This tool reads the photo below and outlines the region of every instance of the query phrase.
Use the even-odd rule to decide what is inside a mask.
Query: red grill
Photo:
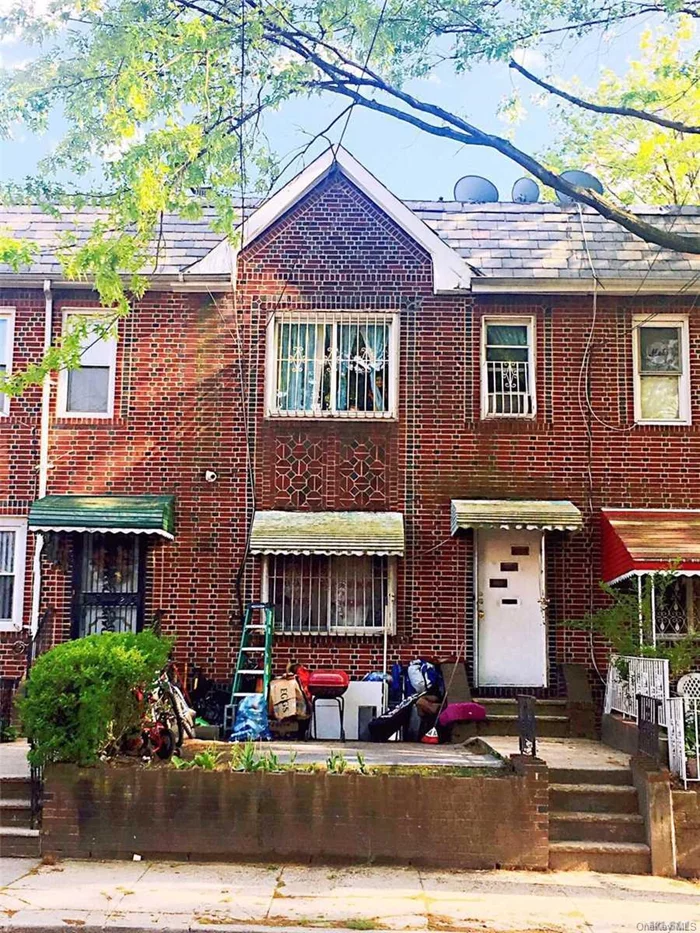
[[[317,670],[310,674],[308,685],[308,689],[312,697],[333,699],[343,696],[349,685],[349,676],[345,671],[339,670]]]

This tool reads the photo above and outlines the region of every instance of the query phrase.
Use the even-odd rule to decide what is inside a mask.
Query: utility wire
[[[389,0],[383,0],[383,4],[375,28],[373,35],[362,70],[361,76],[364,75],[369,63],[384,17]],[[336,148],[336,152],[341,146],[355,107],[358,101],[353,100],[351,104],[338,142]]]

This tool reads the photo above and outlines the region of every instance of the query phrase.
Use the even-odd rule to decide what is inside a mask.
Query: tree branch
[[[571,94],[551,84],[535,75],[511,58],[508,66],[515,70],[532,83],[580,108],[601,114],[630,117],[653,123],[684,134],[700,134],[700,126],[692,126],[651,113],[633,108],[598,104]]]

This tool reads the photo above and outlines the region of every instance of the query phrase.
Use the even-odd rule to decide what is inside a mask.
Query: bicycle
[[[146,700],[147,718],[142,728],[143,751],[164,760],[179,752],[185,737],[193,738],[195,734],[194,711],[189,707],[182,689],[176,681],[177,669],[173,663],[169,662],[160,673],[148,693],[142,699]]]

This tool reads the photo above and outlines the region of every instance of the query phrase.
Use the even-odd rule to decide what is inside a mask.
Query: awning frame
[[[154,535],[169,540],[174,540],[174,496],[136,495],[99,495],[54,494],[43,497],[35,501],[30,508],[28,528],[34,532],[124,534]],[[106,520],[112,507],[117,517],[113,525]],[[87,519],[92,509],[95,515],[95,524],[90,523]],[[128,522],[130,506],[133,511],[134,525]],[[146,523],[146,527],[140,527],[137,522]],[[61,521],[62,513],[65,520]]]
[[[696,554],[686,558],[682,553],[669,553],[669,545],[659,545],[659,553],[651,553],[650,549],[634,538],[634,525],[640,525],[639,516],[648,516],[651,524],[657,518],[656,525],[663,525],[663,521],[682,523],[683,516],[694,516],[700,519],[700,509],[648,508],[644,509],[607,507],[601,509],[602,578],[606,583],[613,585],[629,578],[670,572],[678,575],[700,576],[700,559],[697,555],[697,542],[689,546],[696,548]],[[629,522],[632,533],[625,539],[625,519]],[[681,552],[685,544],[679,542],[678,547]],[[623,527],[615,524],[616,519]],[[688,540],[693,542],[692,534]]]
[[[263,510],[255,513],[250,542],[250,553],[254,555],[280,554],[295,555],[358,556],[371,555],[391,557],[403,557],[405,547],[403,515],[397,512],[326,511],[318,512],[300,512],[273,510]]]
[[[451,532],[453,536],[461,530],[484,528],[509,530],[578,531],[583,527],[583,517],[579,509],[568,500],[502,499],[452,499],[451,504]],[[538,511],[542,516],[541,520],[536,518]]]

